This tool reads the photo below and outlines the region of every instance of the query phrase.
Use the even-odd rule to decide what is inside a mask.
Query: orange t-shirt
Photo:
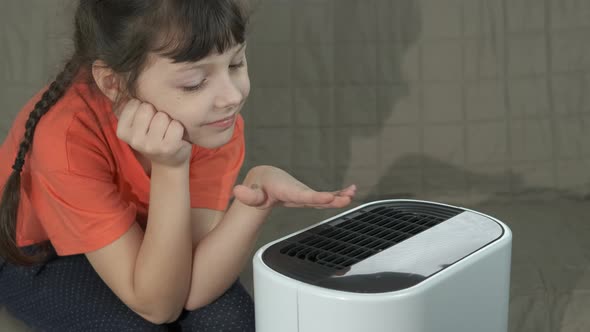
[[[76,82],[66,93],[41,119],[37,126],[32,147],[27,156],[21,177],[21,196],[17,224],[17,245],[26,246],[49,240],[60,256],[89,252],[105,246],[122,236],[135,221],[145,228],[149,201],[150,180],[129,146],[116,136],[117,119],[113,113],[110,101],[90,84]],[[191,207],[225,210],[230,199],[233,186],[243,163],[245,153],[244,142],[243,119],[239,116],[232,139],[224,146],[214,149],[208,149],[193,145],[190,170],[190,185]],[[29,101],[17,116],[12,128],[0,149],[0,189],[11,172],[19,144],[24,134],[26,119],[40,97],[40,93]]]

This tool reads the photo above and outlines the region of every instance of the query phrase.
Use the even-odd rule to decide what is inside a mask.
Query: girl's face
[[[237,117],[249,94],[250,86],[245,51],[245,44],[240,44],[221,54],[212,54],[197,62],[191,63],[173,63],[170,59],[155,55],[150,59],[149,66],[142,72],[137,81],[137,96],[140,100],[151,104],[159,111],[165,112],[172,118],[182,123],[186,130],[186,139],[193,143],[206,148],[215,148],[223,145],[231,139]]]

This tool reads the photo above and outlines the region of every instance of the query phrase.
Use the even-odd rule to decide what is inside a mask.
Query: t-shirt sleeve
[[[191,208],[206,208],[214,210],[224,211],[227,207],[232,195],[233,187],[243,164],[245,155],[244,126],[242,117],[239,115],[231,140],[221,147],[214,149],[205,149],[200,147],[196,147],[192,155],[190,175]]]
[[[39,219],[57,253],[61,255],[67,255],[84,253],[99,249],[113,242],[125,233],[135,221],[137,207],[124,201],[114,183],[70,173],[54,171],[45,173],[37,172],[31,172],[31,192],[32,200],[37,202],[36,213],[40,214]]]

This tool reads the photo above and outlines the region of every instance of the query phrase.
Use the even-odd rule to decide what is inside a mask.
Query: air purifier
[[[253,261],[256,332],[507,332],[512,238],[510,229],[500,221],[490,216],[469,209],[433,202],[413,200],[384,200],[364,204],[263,246],[254,254]]]

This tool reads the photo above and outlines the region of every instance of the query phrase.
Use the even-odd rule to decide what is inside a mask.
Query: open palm
[[[312,189],[281,169],[270,166],[258,166],[250,171],[243,184],[235,186],[234,191],[235,198],[247,205],[264,209],[270,208],[276,205],[282,205],[288,207],[338,208],[346,207],[355,195],[356,187],[353,185],[341,190],[332,192],[318,191]]]

